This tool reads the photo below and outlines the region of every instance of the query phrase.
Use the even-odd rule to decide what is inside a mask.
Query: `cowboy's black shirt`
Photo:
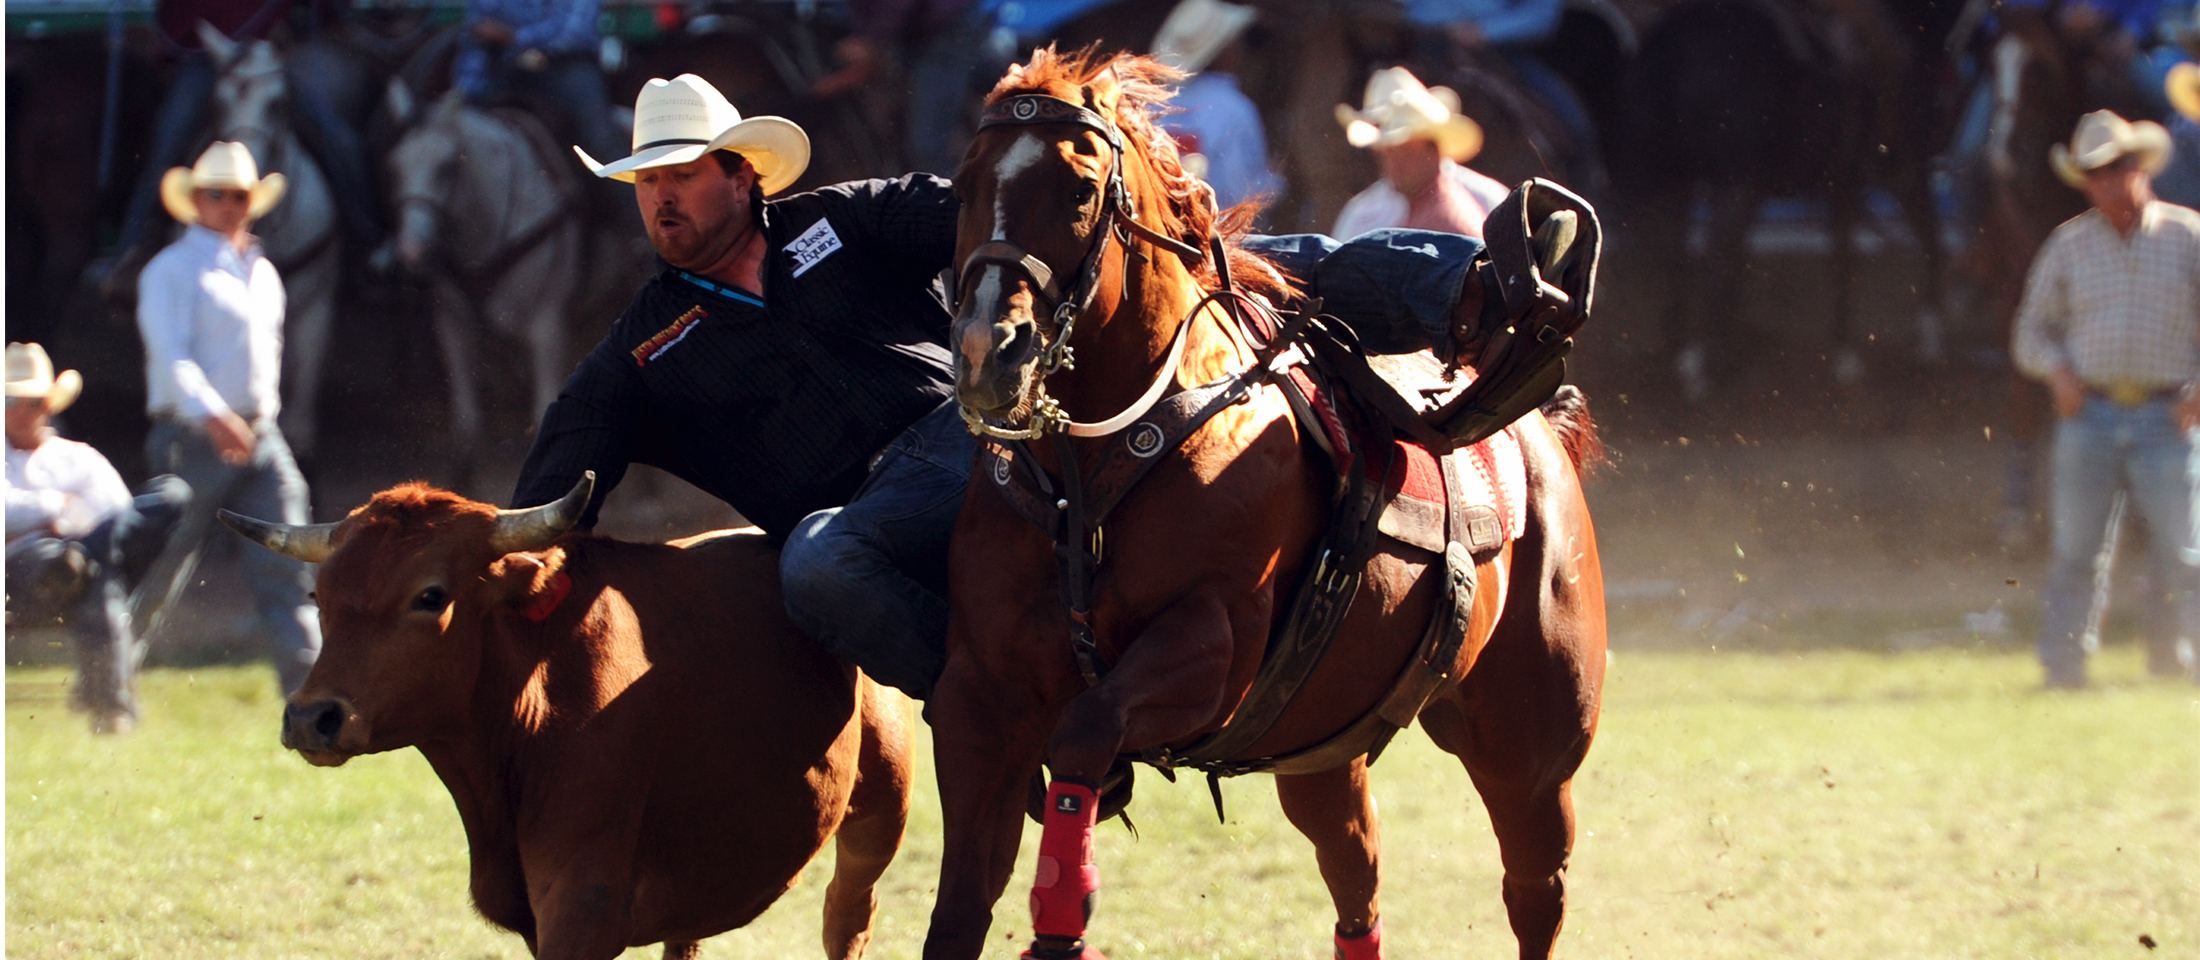
[[[718,497],[779,541],[810,511],[845,504],[861,483],[871,458],[902,430],[951,396],[951,357],[945,345],[950,319],[933,280],[952,260],[958,205],[947,180],[914,173],[901,179],[852,182],[767,202],[761,213],[767,246],[762,297],[668,267],[644,285],[607,335],[580,364],[544,416],[514,493],[514,507],[551,502],[569,491],[587,469],[597,472],[595,493],[580,526],[592,527],[601,504],[632,462],[658,466]]]

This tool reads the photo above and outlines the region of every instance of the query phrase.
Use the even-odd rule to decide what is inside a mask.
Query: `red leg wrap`
[[[1378,917],[1367,932],[1350,938],[1340,933],[1334,935],[1335,946],[1334,953],[1336,960],[1382,960],[1381,941],[1381,921]]]
[[[1035,934],[1076,940],[1084,935],[1093,897],[1098,887],[1098,873],[1094,861],[1092,836],[1098,809],[1096,789],[1076,783],[1056,780],[1050,784],[1031,904]]]

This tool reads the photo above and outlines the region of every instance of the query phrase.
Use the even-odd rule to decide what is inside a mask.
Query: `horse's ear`
[[[1081,88],[1085,107],[1103,117],[1113,118],[1121,91],[1120,83],[1115,67],[1112,65],[1102,71]]]
[[[240,44],[226,35],[203,19],[196,22],[195,29],[202,44],[212,56],[218,65],[226,67],[230,63],[235,60],[239,52]]]
[[[391,79],[385,91],[384,106],[392,120],[401,128],[411,124],[418,111],[418,101],[408,82],[402,76]]]

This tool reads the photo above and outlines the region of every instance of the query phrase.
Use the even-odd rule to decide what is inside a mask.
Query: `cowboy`
[[[599,62],[599,0],[472,0],[467,4],[460,50],[453,64],[453,82],[469,102],[483,107],[515,102],[533,109],[558,131],[575,139],[588,150],[604,154],[616,146],[616,131],[609,119],[609,98]]]
[[[1005,37],[997,38],[996,15],[1000,4],[991,0],[851,0],[846,5],[850,34],[835,45],[834,52],[841,65],[810,88],[811,95],[824,100],[862,90],[884,99],[877,106],[902,118],[903,161],[914,170],[950,176],[959,162],[975,121],[978,98],[1008,61]],[[889,66],[900,63],[900,83],[887,82]]]
[[[1206,180],[1215,189],[1217,206],[1225,210],[1251,198],[1274,194],[1283,186],[1280,178],[1269,168],[1264,127],[1257,108],[1239,87],[1236,72],[1245,51],[1238,39],[1257,16],[1253,7],[1212,0],[1182,0],[1163,23],[1154,43],[1155,58],[1189,75],[1179,85],[1170,105],[1177,110],[1160,122],[1179,142],[1187,169]]]
[[[632,156],[606,165],[577,150],[596,175],[632,182],[651,242],[664,264],[570,378],[541,421],[511,502],[530,507],[562,498],[588,470],[598,479],[580,528],[593,527],[603,500],[632,462],[658,466],[723,500],[782,545],[782,591],[795,624],[875,678],[923,700],[945,664],[947,550],[976,446],[953,399],[948,310],[936,277],[952,264],[960,209],[949,181],[919,173],[780,196],[807,168],[811,144],[798,126],[778,117],[745,118],[702,78],[687,75],[647,83],[636,104]],[[1463,237],[1415,233],[1411,242],[1339,246],[1326,238],[1273,238],[1267,247],[1349,319],[1358,303],[1383,341],[1442,347],[1448,329],[1480,319],[1482,299],[1468,274],[1481,245]]]
[[[77,400],[83,381],[75,369],[55,374],[50,358],[39,344],[11,343],[6,346],[5,482],[7,607],[13,625],[56,619],[67,621],[80,671],[69,698],[72,708],[89,713],[95,734],[127,733],[139,716],[133,686],[139,652],[127,602],[191,496],[188,487],[175,477],[156,477],[134,498],[108,460],[90,445],[59,437],[49,422]]]
[[[2116,499],[2126,496],[2149,525],[2156,588],[2148,595],[2149,669],[2158,674],[2192,674],[2192,639],[2200,636],[2200,614],[2191,606],[2200,553],[2193,539],[2200,480],[2191,470],[2200,415],[2200,213],[2154,199],[2148,181],[2165,166],[2170,148],[2166,130],[2150,121],[2130,122],[2104,109],[2083,116],[2070,143],[2054,145],[2049,161],[2060,178],[2086,195],[2092,208],[2055,229],[2033,263],[2016,323],[2013,352],[2020,372],[2048,383],[2058,418],[2052,457],[2052,551],[2038,651],[2050,689],[2084,686],[2087,650],[2081,639],[2093,594],[2094,566]]]
[[[191,168],[173,168],[161,180],[161,202],[188,230],[149,262],[139,278],[137,321],[146,352],[149,464],[182,477],[197,494],[157,567],[160,583],[184,583],[217,508],[299,524],[307,522],[309,491],[277,424],[285,294],[276,269],[248,229],[282,197],[286,182],[279,173],[261,177],[249,149],[237,142],[215,142]],[[271,551],[252,550],[241,558],[284,694],[296,689],[317,657],[322,639],[305,566]],[[161,595],[138,605],[139,621],[172,598]]]
[[[1557,36],[1567,3],[1562,0],[1403,0],[1405,20],[1424,31],[1421,46],[1431,62],[1458,65],[1463,55],[1469,67],[1485,56],[1500,61],[1565,128],[1568,136],[1579,146],[1576,179],[1586,182],[1598,175],[1593,160],[1597,152],[1598,133],[1587,109],[1566,79],[1546,62],[1541,51]]]
[[[1480,237],[1484,219],[1507,193],[1503,185],[1463,165],[1480,151],[1484,137],[1479,124],[1459,112],[1457,93],[1445,87],[1429,88],[1403,66],[1376,71],[1367,83],[1362,110],[1339,104],[1335,112],[1352,146],[1376,150],[1385,176],[1352,198],[1343,208],[1331,234],[1344,239],[1385,227],[1424,229]]]

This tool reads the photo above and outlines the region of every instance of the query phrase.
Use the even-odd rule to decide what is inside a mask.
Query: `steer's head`
[[[323,564],[315,584],[324,638],[319,660],[285,707],[281,742],[316,765],[337,766],[354,756],[447,739],[466,727],[484,654],[485,629],[493,617],[523,614],[559,587],[560,550],[541,554],[578,521],[589,500],[594,474],[589,474],[562,501],[528,510],[499,510],[417,482],[383,491],[340,523],[298,526],[273,524],[222,511],[220,519],[244,536],[295,559]]]

